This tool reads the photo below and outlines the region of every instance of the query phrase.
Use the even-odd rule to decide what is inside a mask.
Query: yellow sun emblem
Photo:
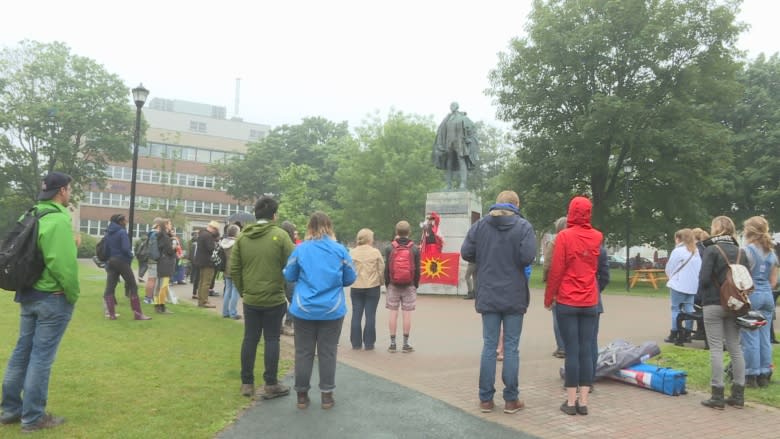
[[[434,278],[445,277],[449,275],[448,270],[452,267],[449,267],[449,261],[442,259],[438,257],[430,257],[422,260],[422,274],[427,276],[430,278]]]

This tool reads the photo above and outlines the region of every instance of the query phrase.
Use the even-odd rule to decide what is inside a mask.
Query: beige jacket
[[[385,263],[382,255],[379,250],[370,245],[361,245],[354,248],[350,251],[350,255],[353,261],[357,275],[357,280],[350,286],[353,288],[370,288],[382,285],[384,284],[384,277]]]

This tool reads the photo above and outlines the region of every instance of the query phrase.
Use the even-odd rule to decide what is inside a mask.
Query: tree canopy
[[[536,0],[530,17],[526,37],[512,40],[509,51],[500,55],[498,67],[490,73],[491,87],[487,92],[496,98],[500,119],[510,122],[517,133],[518,153],[512,177],[529,200],[529,214],[549,220],[566,213],[567,202],[573,194],[587,194],[594,202],[594,223],[609,233],[619,233],[628,213],[645,242],[652,242],[684,225],[697,224],[708,215],[704,196],[730,183],[720,178],[728,173],[732,157],[728,147],[730,130],[721,123],[727,111],[739,96],[735,42],[742,27],[735,22],[735,5],[711,0],[578,0]],[[631,178],[632,211],[626,209],[625,178]],[[630,165],[630,174],[623,172]]]
[[[51,171],[65,172],[73,177],[75,193],[79,194],[81,188],[93,182],[104,183],[104,170],[110,160],[122,161],[130,158],[135,112],[128,102],[129,91],[117,75],[107,72],[103,66],[90,59],[72,54],[66,44],[23,41],[16,47],[4,48],[0,53],[0,170],[13,192],[29,200],[34,200],[39,190],[42,176]]]

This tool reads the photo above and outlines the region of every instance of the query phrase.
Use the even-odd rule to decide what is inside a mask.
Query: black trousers
[[[125,285],[125,295],[128,297],[137,296],[138,287],[135,276],[133,272],[130,264],[118,257],[111,257],[106,265],[107,277],[106,287],[104,292],[104,296],[114,296],[116,287],[120,276],[122,277]]]

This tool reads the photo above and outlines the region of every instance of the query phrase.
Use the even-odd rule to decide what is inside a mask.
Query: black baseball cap
[[[42,180],[41,191],[38,195],[38,200],[49,200],[55,196],[60,189],[67,186],[72,181],[72,177],[66,174],[58,172],[51,172]]]

